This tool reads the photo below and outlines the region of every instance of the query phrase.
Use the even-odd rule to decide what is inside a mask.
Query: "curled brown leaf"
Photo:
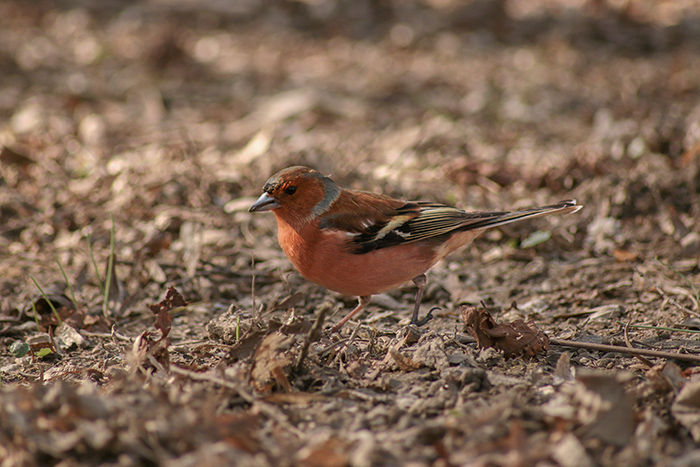
[[[171,327],[171,317],[169,312],[176,308],[189,305],[174,287],[170,287],[167,292],[165,297],[161,302],[149,306],[150,310],[156,315],[155,328],[162,331],[162,340],[169,334]]]
[[[509,357],[519,355],[530,357],[549,349],[549,337],[532,322],[527,323],[520,319],[512,322],[497,323],[485,309],[471,306],[462,306],[461,313],[467,330],[476,340],[479,348],[493,347],[504,352],[504,356]]]
[[[276,383],[286,391],[291,393],[292,387],[284,370],[291,365],[292,357],[289,351],[294,342],[294,338],[285,335],[278,332],[274,332],[264,337],[255,351],[250,372],[250,381],[258,392],[266,393],[272,390]]]

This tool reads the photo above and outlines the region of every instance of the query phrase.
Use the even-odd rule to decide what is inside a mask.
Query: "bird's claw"
[[[431,308],[425,317],[419,320],[418,319],[412,320],[410,324],[412,324],[418,327],[422,327],[434,318],[433,313],[433,311],[438,310],[440,310],[440,307],[435,307]]]

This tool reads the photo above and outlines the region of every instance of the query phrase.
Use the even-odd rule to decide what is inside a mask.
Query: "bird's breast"
[[[437,246],[429,242],[415,242],[375,250],[359,254],[353,252],[352,244],[353,234],[338,229],[320,229],[312,224],[298,230],[279,222],[278,237],[283,250],[298,271],[310,281],[334,291],[350,296],[361,296],[377,294],[393,289],[424,273],[440,259]]]

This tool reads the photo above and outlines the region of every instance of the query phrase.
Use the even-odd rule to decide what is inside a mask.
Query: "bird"
[[[329,177],[309,167],[291,166],[271,176],[264,185],[262,195],[249,207],[249,212],[271,212],[276,216],[279,244],[287,257],[302,276],[314,283],[344,295],[358,297],[358,305],[330,329],[335,333],[369,304],[372,295],[387,292],[412,280],[417,288],[411,323],[421,326],[433,317],[430,312],[423,321],[418,319],[420,306],[427,281],[426,272],[447,255],[467,245],[489,228],[546,215],[573,213],[583,208],[574,200],[565,200],[551,205],[508,212],[469,212],[441,203],[395,199],[386,195],[342,188]]]

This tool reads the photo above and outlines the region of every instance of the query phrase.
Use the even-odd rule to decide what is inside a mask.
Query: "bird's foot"
[[[435,307],[431,308],[426,316],[421,319],[417,319],[417,316],[412,319],[410,324],[414,325],[418,327],[422,327],[434,318],[433,313],[433,311],[438,310],[440,310],[440,307]]]

